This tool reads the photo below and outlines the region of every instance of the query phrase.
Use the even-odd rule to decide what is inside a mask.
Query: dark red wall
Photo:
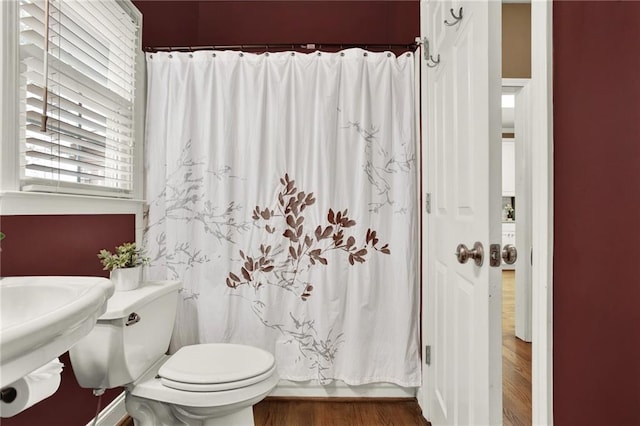
[[[640,264],[635,253],[640,241],[640,57],[640,2],[559,2],[554,2],[554,234],[554,420],[556,425],[640,425]],[[362,44],[411,43],[420,30],[418,1],[138,1],[133,1],[144,14],[143,46],[188,46],[261,43],[329,43]],[[127,219],[128,234],[122,239],[112,233],[124,229],[121,223],[108,225],[100,220],[93,226],[81,226],[70,215],[63,230],[32,231],[39,220],[17,227],[5,227],[7,217],[3,217],[0,227],[8,236],[1,246],[8,251],[12,244],[22,244],[20,251],[35,259],[21,259],[17,253],[2,253],[2,276],[21,267],[46,264],[57,270],[57,263],[73,256],[63,250],[75,245],[66,243],[88,231],[101,236],[89,239],[79,255],[83,263],[68,262],[69,273],[83,274],[93,260],[96,275],[102,273],[94,256],[98,249],[134,239],[133,216]],[[88,391],[63,390],[46,402],[34,407],[12,420],[3,420],[3,424],[52,424],[83,425],[94,414],[95,400]],[[23,243],[11,241],[17,233],[12,229],[23,230]],[[85,414],[71,420],[65,418],[81,411]],[[64,377],[63,386],[75,379]],[[61,417],[61,423],[48,421]]]
[[[419,33],[419,1],[155,1],[139,0],[134,2],[143,14],[143,46],[189,46],[241,44],[322,43],[367,44],[411,44]],[[5,216],[0,218],[0,228],[8,237],[3,241],[0,256],[0,276],[25,275],[107,275],[100,267],[96,254],[100,248],[111,248],[125,241],[135,241],[134,215],[81,215],[77,216]],[[61,358],[65,365],[61,387],[53,396],[11,419],[2,419],[3,426],[25,425],[85,425],[95,414],[97,398],[93,397],[90,390],[78,388],[67,355]],[[120,390],[113,390],[103,397],[103,408],[118,394]]]
[[[0,263],[0,276],[47,275],[71,275],[108,276],[108,272],[104,271],[96,255],[100,249],[106,248],[112,251],[115,246],[130,241],[135,241],[135,215],[31,215],[27,216],[0,216],[0,229],[7,237],[1,242]],[[62,375],[61,386],[55,394],[14,417],[0,420],[3,426],[24,426],[49,425],[84,426],[95,416],[97,400],[92,394],[91,390],[80,388],[73,374],[68,354],[64,354],[60,359],[65,365]],[[102,399],[102,408],[112,401],[123,389],[115,389],[107,392]]]
[[[640,244],[640,24],[640,2],[594,2],[554,1],[554,204],[554,420],[557,425],[640,425],[640,261],[636,260],[635,250]],[[419,2],[315,1],[199,1],[135,1],[144,14],[144,46],[177,46],[258,43],[411,43],[419,31]],[[632,250],[632,256],[619,256],[626,250]]]
[[[556,425],[640,425],[640,261],[635,253],[640,241],[640,2],[577,2],[555,1],[553,11],[554,84],[554,307],[554,420]]]
[[[105,248],[113,251],[115,246],[129,241],[135,241],[135,215],[19,215],[19,216],[0,216],[0,228],[7,236],[2,242],[2,252],[0,252],[0,276],[49,275],[84,275],[109,277],[109,272],[103,270],[97,255],[100,249]]]
[[[159,1],[135,0],[135,4],[143,14],[143,47],[257,44],[324,43],[363,44],[411,44],[419,33],[419,4],[418,0],[408,1],[224,1]]]

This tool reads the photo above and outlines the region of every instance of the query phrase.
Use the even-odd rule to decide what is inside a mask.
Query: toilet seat
[[[162,377],[160,378],[162,385],[173,389],[192,392],[217,392],[243,388],[265,380],[274,374],[275,368],[275,364],[271,369],[259,375],[242,380],[230,382],[205,384],[194,384],[175,381]]]
[[[134,382],[126,385],[127,394],[134,397],[185,407],[199,407],[206,409],[213,407],[229,407],[237,404],[256,403],[267,395],[277,384],[279,380],[277,369],[273,368],[271,375],[260,382],[240,388],[223,391],[205,392],[196,392],[179,390],[163,385],[158,374],[160,368],[170,360],[171,356],[166,355],[161,358],[142,376]]]
[[[173,355],[159,368],[158,375],[163,386],[173,389],[192,392],[209,392],[224,391],[242,388],[265,380],[273,374],[275,369],[275,359],[270,353],[261,349],[244,345],[230,344],[199,344],[183,347]]]

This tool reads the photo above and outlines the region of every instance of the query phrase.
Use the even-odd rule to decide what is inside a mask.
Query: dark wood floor
[[[254,406],[255,426],[399,426],[423,426],[430,425],[422,416],[420,408],[415,400],[379,399],[370,400],[356,399],[338,399],[334,400],[320,399],[301,399],[268,398]]]
[[[503,380],[503,422],[505,426],[532,425],[531,392],[531,343],[527,343],[515,337],[515,271],[503,271],[502,281],[503,289],[503,308],[502,317],[503,325],[502,348]]]

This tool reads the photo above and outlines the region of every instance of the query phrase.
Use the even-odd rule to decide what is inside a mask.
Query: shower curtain
[[[147,272],[147,279],[178,279],[183,282],[171,350],[193,343],[228,342],[257,346],[274,353],[280,377],[295,381],[318,380],[323,384],[337,379],[353,385],[387,381],[406,387],[420,385],[419,344],[418,232],[414,68],[413,54],[372,53],[357,48],[335,53],[316,52],[305,54],[290,52],[254,54],[231,51],[147,53],[148,91],[145,155],[145,198],[148,204],[144,243],[153,261]]]

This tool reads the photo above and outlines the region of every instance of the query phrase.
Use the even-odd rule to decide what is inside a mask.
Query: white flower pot
[[[138,288],[142,279],[142,266],[136,266],[138,267],[114,269],[110,273],[110,279],[113,283],[115,287],[115,291],[129,291]]]

